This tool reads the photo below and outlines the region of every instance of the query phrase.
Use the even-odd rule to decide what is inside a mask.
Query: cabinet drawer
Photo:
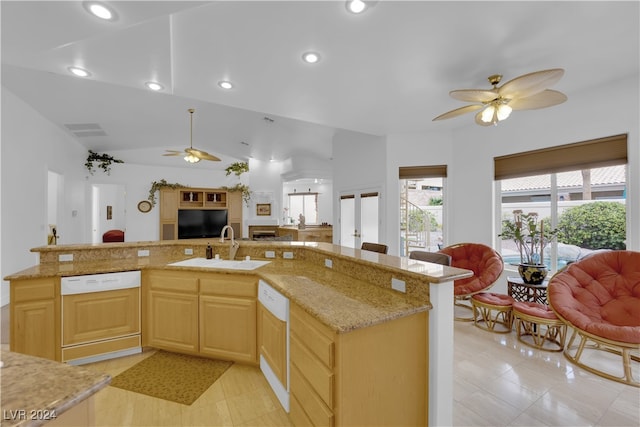
[[[52,278],[47,278],[45,279],[39,279],[19,280],[11,282],[11,294],[15,303],[48,299],[54,299],[56,294],[56,286],[59,280]]]
[[[198,281],[193,273],[186,273],[182,274],[176,273],[164,274],[166,273],[151,273],[149,276],[150,289],[155,290],[162,290],[176,292],[198,293]]]
[[[304,425],[323,426],[334,426],[334,417],[333,413],[325,404],[322,400],[315,392],[313,388],[307,382],[295,366],[291,366],[291,388],[292,392],[291,405],[291,413],[294,420],[307,418],[311,420],[311,424]]]
[[[333,408],[333,400],[334,378],[333,372],[326,368],[326,366],[322,363],[303,345],[302,345],[298,336],[294,334],[291,338],[290,346],[291,366],[295,366],[299,372],[308,382],[322,399],[329,408]],[[305,408],[304,402],[302,402]]]
[[[293,305],[291,312],[291,330],[318,359],[329,369],[333,369],[334,365],[334,343],[331,331],[315,319],[314,319],[297,306]]]
[[[220,274],[218,275],[210,275],[202,276],[200,280],[200,293],[205,295],[209,294],[235,296],[257,298],[257,285],[258,281],[256,277],[252,276],[246,276],[226,274]]]

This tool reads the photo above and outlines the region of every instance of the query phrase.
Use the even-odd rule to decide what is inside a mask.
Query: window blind
[[[618,135],[558,146],[508,155],[494,158],[494,175],[496,180],[576,170],[587,169],[623,164],[627,163],[627,134]]]
[[[399,167],[399,179],[413,179],[426,178],[447,177],[447,165],[434,165],[430,166],[419,166]]]

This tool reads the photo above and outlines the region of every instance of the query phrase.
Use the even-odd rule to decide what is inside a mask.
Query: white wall
[[[382,137],[347,131],[338,131],[334,137],[333,142],[333,157],[332,161],[333,177],[333,233],[334,243],[338,241],[340,234],[339,212],[340,208],[339,199],[340,192],[356,190],[376,188],[380,190],[381,196],[381,205],[380,220],[383,226],[386,222],[388,208],[387,185],[386,139]],[[387,242],[386,228],[382,226],[380,229],[379,242]]]
[[[0,265],[2,277],[37,264],[38,255],[30,252],[30,248],[47,245],[48,223],[47,209],[48,191],[48,171],[53,171],[64,176],[64,200],[84,199],[83,186],[83,165],[86,158],[86,149],[72,139],[59,128],[43,118],[33,109],[3,87],[2,91],[1,172],[2,178],[1,199],[2,197],[1,250],[2,261]],[[78,216],[71,221],[58,217],[59,226],[65,230],[66,237],[81,235],[84,224],[84,217]],[[0,306],[8,303],[8,287],[4,282],[0,294]]]
[[[387,139],[386,152],[387,169],[386,173],[387,181],[387,197],[386,201],[387,207],[386,235],[390,237],[388,238],[389,254],[400,254],[400,237],[399,233],[400,215],[400,199],[399,166],[448,165],[448,176],[451,176],[451,170],[453,158],[453,147],[452,134],[448,132],[432,132],[430,133],[413,133],[389,135]],[[448,225],[447,208],[450,196],[456,193],[455,188],[451,185],[451,181],[448,177],[445,181],[444,202],[444,210],[443,214],[447,220],[444,224],[443,232],[445,236],[449,235]]]
[[[450,134],[427,133],[389,135],[387,139],[387,179],[388,197],[386,201],[388,215],[387,230],[391,253],[397,254],[399,235],[397,175],[399,166],[448,163],[448,176],[445,189],[445,221],[449,225],[446,243],[473,241],[492,245],[495,238],[494,220],[493,157],[624,133],[628,133],[628,148],[627,213],[629,226],[627,248],[640,251],[640,141],[639,81],[637,75],[624,80],[613,82],[605,88],[596,87],[580,93],[567,93],[569,99],[566,103],[548,109],[529,111],[515,111],[509,119],[494,127],[481,127],[473,124],[473,114],[454,119],[466,124]],[[351,164],[357,168],[352,175],[368,172],[368,165],[361,161],[357,153],[350,153],[345,150],[345,155],[352,155]],[[340,159],[343,164],[349,163],[349,159]]]
[[[150,241],[159,239],[159,208],[154,208],[148,213],[140,213],[137,208],[138,201],[146,200],[152,182],[164,179],[168,182],[197,187],[234,186],[239,179],[234,175],[227,177],[224,171],[149,166],[126,163],[112,165],[111,175],[107,175],[100,170],[91,176],[84,166],[88,150],[8,90],[2,86],[1,173],[1,217],[0,232],[2,236],[0,270],[1,278],[39,263],[38,255],[29,251],[33,248],[46,245],[48,230],[48,172],[52,171],[62,176],[60,182],[63,204],[58,213],[58,224],[59,244],[91,243],[91,187],[95,184],[122,184],[126,187],[125,206],[126,241]],[[271,183],[262,175],[255,181],[275,194],[282,194],[278,173],[277,178]],[[9,303],[9,287],[4,280],[0,290],[0,306]],[[243,175],[243,179],[249,186],[252,178]],[[248,208],[243,205],[243,216],[248,215]],[[264,185],[275,185],[271,189]]]

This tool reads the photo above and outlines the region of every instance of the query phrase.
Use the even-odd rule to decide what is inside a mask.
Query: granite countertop
[[[344,333],[432,309],[428,294],[428,283],[436,283],[470,276],[472,272],[466,270],[328,244],[302,245],[298,243],[271,246],[242,242],[241,248],[254,259],[263,259],[265,248],[273,248],[309,251],[313,253],[295,252],[296,259],[273,258],[268,264],[253,270],[230,270],[214,268],[174,266],[168,264],[197,256],[186,256],[178,251],[170,254],[141,257],[124,256],[121,251],[125,246],[110,246],[114,251],[114,258],[91,260],[83,255],[78,262],[43,263],[9,276],[6,280],[58,276],[56,277],[147,269],[160,270],[191,271],[224,274],[254,275],[266,281],[291,300],[337,333]],[[407,294],[390,289],[391,277],[399,278],[406,281]],[[334,268],[328,268],[322,264],[325,257],[334,259]],[[372,284],[383,282],[385,286]]]
[[[37,357],[12,352],[0,351],[0,359],[4,366],[0,368],[1,382],[1,396],[2,418],[0,422],[1,427],[17,426],[24,427],[39,426],[54,419],[84,400],[90,397],[110,383],[111,379],[110,375]]]

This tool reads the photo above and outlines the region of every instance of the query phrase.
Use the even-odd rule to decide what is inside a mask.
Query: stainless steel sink
[[[271,261],[255,260],[227,260],[217,259],[195,258],[185,260],[169,264],[171,266],[198,267],[220,269],[247,270],[253,270],[269,263]]]

